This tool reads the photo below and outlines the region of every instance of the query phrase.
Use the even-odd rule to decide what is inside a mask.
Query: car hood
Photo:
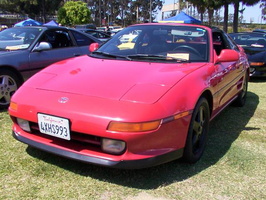
[[[61,61],[43,70],[34,76],[23,85],[33,87],[38,90],[55,91],[71,94],[83,95],[109,99],[115,100],[136,102],[141,103],[146,103],[150,104],[155,102],[184,77],[198,68],[203,66],[205,63],[159,63],[141,62],[118,60],[112,60],[93,58],[86,56],[79,57]]]
[[[266,52],[266,48],[252,47],[243,47],[243,48],[245,52],[248,56],[256,54],[263,52],[265,53]]]
[[[248,60],[254,62],[262,62],[266,61],[266,51],[260,51],[262,52],[258,52],[250,55],[246,55],[248,56]]]

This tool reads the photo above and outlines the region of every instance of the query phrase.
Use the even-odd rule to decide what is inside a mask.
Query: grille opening
[[[96,151],[100,152],[104,152],[101,149],[101,137],[91,135],[77,132],[71,131],[70,134],[71,140],[66,140],[48,135],[44,134],[39,131],[39,127],[37,123],[30,122],[31,133],[35,135],[42,136],[40,137],[46,138],[53,141],[51,143],[57,144],[65,147],[68,148],[79,151],[84,149]]]

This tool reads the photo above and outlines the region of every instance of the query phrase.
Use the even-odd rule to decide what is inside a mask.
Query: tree
[[[138,8],[138,12],[141,17],[143,21],[150,21],[152,22],[155,18],[155,13],[162,8],[163,2],[162,0],[135,0],[134,2],[133,0],[131,6],[135,8],[139,7]]]
[[[261,1],[259,0],[244,0],[238,1],[240,0],[234,0],[234,15],[233,28],[233,32],[238,32],[239,16],[239,10],[240,2],[244,5],[248,6],[252,6],[258,3],[259,2]]]
[[[128,0],[89,0],[88,2],[88,6],[92,12],[92,17],[93,22],[99,26],[107,24],[109,24],[109,25],[118,20],[118,17],[121,24],[124,19],[124,14],[122,13],[125,13],[129,11],[129,7],[128,6],[130,1]]]
[[[200,12],[200,19],[203,23],[204,18],[203,20],[203,16],[206,10],[207,6],[205,4],[204,0],[189,0],[189,1],[193,6],[197,8],[198,12],[199,14]]]
[[[214,10],[216,10],[220,8],[223,4],[222,5],[222,1],[212,0],[191,0],[187,1],[189,2],[196,7],[201,14],[201,21],[203,21],[203,14],[207,9],[209,20],[209,25],[211,25],[213,24],[213,20]]]
[[[61,5],[63,4],[63,0],[37,0],[37,3],[36,8],[38,11],[38,12],[41,17],[43,22],[46,22],[47,20],[47,15],[55,15],[58,10],[60,6]]]
[[[263,9],[261,11],[262,15],[262,19],[266,20],[266,0],[261,0],[260,8]]]
[[[90,10],[88,9],[87,4],[81,1],[69,1],[65,3],[64,6],[59,9],[58,14],[58,22],[62,24],[63,25],[69,26],[73,26],[79,24],[85,24],[90,22],[91,16]]]
[[[229,15],[229,4],[232,2],[229,0],[223,0],[224,8],[224,18],[223,29],[226,33],[228,30],[228,22],[229,18],[228,13]]]
[[[178,13],[176,12],[180,13],[186,6],[186,0],[178,0],[178,6],[177,10],[173,10],[171,14],[170,15],[170,16],[174,16]]]
[[[46,22],[47,15],[55,15],[55,14],[63,0],[29,0],[31,1],[25,0],[11,0],[13,1],[7,0],[0,0],[0,5],[1,9],[3,12],[20,14],[29,16],[30,17],[35,19],[40,17],[42,22]]]

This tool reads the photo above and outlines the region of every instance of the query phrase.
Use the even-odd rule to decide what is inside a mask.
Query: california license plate
[[[39,129],[41,133],[64,139],[66,140],[70,140],[70,135],[69,120],[64,118],[54,116],[38,113],[38,121]]]

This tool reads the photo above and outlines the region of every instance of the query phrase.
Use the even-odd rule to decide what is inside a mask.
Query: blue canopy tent
[[[168,23],[166,22],[173,23],[189,23],[200,24],[201,22],[201,21],[194,18],[188,15],[182,11],[180,13],[175,16],[165,19],[161,21],[158,22],[163,23]]]
[[[52,20],[51,21],[44,24],[44,25],[53,26],[59,26],[59,25],[56,21]]]
[[[37,26],[42,25],[42,23],[32,19],[29,18],[27,19],[17,23],[14,25],[15,27],[28,26]]]

